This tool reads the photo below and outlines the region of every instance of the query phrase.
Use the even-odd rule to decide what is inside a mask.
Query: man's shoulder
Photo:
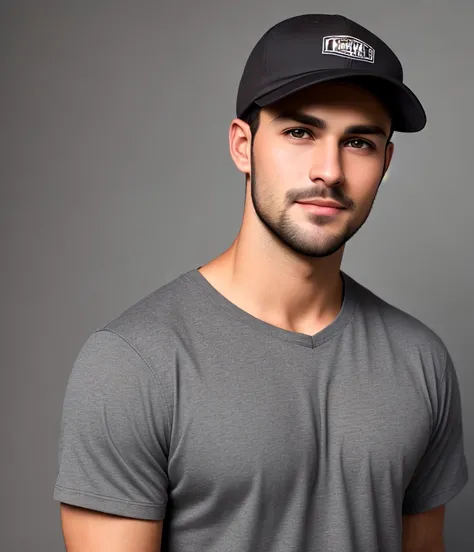
[[[357,298],[361,319],[364,325],[381,330],[391,342],[407,349],[414,348],[420,348],[443,357],[446,355],[446,346],[443,340],[437,332],[425,322],[413,314],[399,307],[358,282],[351,278]]]
[[[112,331],[140,350],[155,346],[161,342],[170,343],[175,336],[183,331],[183,327],[186,323],[186,312],[193,312],[192,303],[197,300],[196,290],[191,280],[187,277],[187,273],[182,273],[170,281],[157,288],[147,295],[128,307],[117,316],[96,330]]]

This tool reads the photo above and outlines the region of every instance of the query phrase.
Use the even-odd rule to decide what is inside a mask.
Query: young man
[[[340,15],[302,15],[282,22],[265,33],[248,58],[238,93],[237,116],[230,125],[230,151],[237,168],[246,175],[245,208],[240,232],[228,250],[209,263],[180,276],[149,295],[90,336],[77,357],[66,392],[60,443],[60,469],[53,497],[60,502],[64,536],[69,552],[156,552],[238,552],[442,552],[444,505],[461,491],[469,478],[463,446],[461,402],[456,372],[443,340],[421,322],[381,299],[340,270],[345,244],[366,221],[393,154],[392,131],[415,132],[425,127],[425,114],[416,96],[402,83],[402,68],[393,51],[371,32]]]

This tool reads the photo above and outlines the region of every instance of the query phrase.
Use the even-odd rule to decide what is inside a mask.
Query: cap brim
[[[390,112],[392,119],[392,127],[394,131],[403,132],[418,132],[426,126],[426,115],[424,109],[416,96],[407,86],[396,79],[354,69],[328,70],[316,71],[294,79],[282,85],[268,93],[256,99],[255,103],[261,107],[267,106],[296,92],[315,84],[340,80],[350,80],[366,88],[380,98]]]

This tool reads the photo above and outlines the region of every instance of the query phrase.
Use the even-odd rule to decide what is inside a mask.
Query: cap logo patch
[[[323,38],[323,46],[322,53],[325,54],[340,56],[365,62],[374,63],[375,56],[375,52],[374,48],[357,38],[344,35],[337,35],[333,36],[327,36]]]

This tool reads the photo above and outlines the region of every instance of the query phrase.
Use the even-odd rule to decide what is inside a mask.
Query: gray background
[[[352,1],[215,0],[159,2],[131,1],[3,1],[0,14],[1,197],[0,210],[2,297],[1,443],[1,485],[0,550],[7,552],[64,551],[57,504],[51,498],[57,467],[57,444],[63,395],[74,359],[90,332],[178,274],[209,260],[227,247],[238,231],[244,200],[244,178],[234,167],[228,153],[227,134],[241,71],[251,48],[264,31],[279,20],[305,12],[343,13],[380,34],[396,51],[404,64],[406,80],[424,102],[429,122],[424,133],[395,136],[395,159],[365,227],[347,245],[343,269],[382,297],[424,321],[444,339],[456,364],[462,392],[466,453],[474,477],[472,338],[474,327],[473,241],[474,235],[472,161],[474,117],[472,98],[474,81],[473,46],[474,3],[470,0]],[[474,485],[472,481],[447,509],[446,538],[448,552],[469,552],[473,547]]]

